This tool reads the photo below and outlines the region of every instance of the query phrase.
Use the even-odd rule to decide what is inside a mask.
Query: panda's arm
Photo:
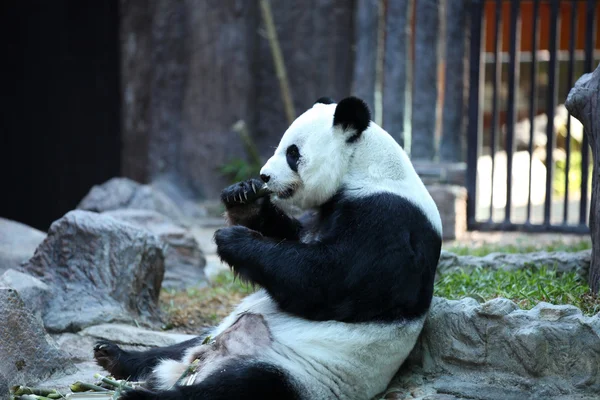
[[[260,186],[261,182],[255,179],[251,179],[230,186],[222,191],[221,199],[227,210],[226,214],[230,225],[239,225],[244,226],[260,233],[265,236],[277,239],[298,240],[302,225],[299,221],[294,218],[289,216],[271,202],[269,196],[261,197],[257,194],[257,190]]]
[[[409,318],[420,316],[428,309],[431,300],[435,273],[441,246],[441,237],[422,213],[409,204],[401,200],[382,197],[358,206],[351,205],[331,218],[333,225],[324,225],[318,240],[308,243],[297,241],[276,241],[243,227],[231,227],[218,231],[215,237],[219,256],[244,278],[265,288],[284,311],[312,320],[336,320],[346,322],[355,322]],[[389,212],[391,202],[395,212]]]
[[[341,269],[338,264],[343,264],[342,257],[336,257],[337,252],[334,246],[317,243],[308,244],[295,241],[279,241],[266,238],[259,233],[240,226],[220,229],[215,235],[218,254],[223,261],[229,264],[242,279],[250,281],[264,287],[285,310],[288,305],[294,308],[295,313],[300,314],[310,313],[310,309],[317,308],[324,312],[328,302],[327,293],[331,282],[336,280],[336,272]],[[286,304],[291,300],[295,304]]]

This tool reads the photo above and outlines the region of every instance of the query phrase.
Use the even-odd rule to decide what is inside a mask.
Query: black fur
[[[287,148],[286,153],[286,160],[290,169],[294,171],[294,172],[298,172],[298,166],[300,159],[300,153],[298,147],[295,145],[291,145]]]
[[[151,349],[147,351],[125,351],[115,344],[108,341],[98,341],[94,347],[94,355],[96,362],[113,376],[118,379],[128,379],[133,381],[145,379],[155,366],[163,359],[181,359],[188,348],[202,344],[203,337],[198,337],[175,345],[164,347]]]
[[[350,128],[354,130],[353,135],[347,139],[348,144],[358,140],[363,131],[368,128],[371,118],[370,110],[364,101],[355,97],[349,97],[342,100],[336,107],[333,124],[335,126],[341,126],[344,131]]]
[[[300,398],[289,378],[285,373],[273,365],[240,359],[228,363],[199,383],[191,386],[176,386],[173,390],[153,392],[139,390],[129,391],[120,397],[121,400],[221,400],[246,399],[266,399],[295,400]]]
[[[334,320],[346,322],[389,321],[414,318],[423,315],[428,309],[432,298],[434,278],[441,247],[441,238],[422,211],[404,198],[391,194],[378,194],[364,198],[351,200],[338,195],[321,207],[311,224],[303,226],[299,232],[298,237],[308,233],[318,236],[318,240],[308,243],[301,243],[295,235],[271,237],[266,230],[256,231],[252,227],[238,226],[221,229],[215,233],[218,255],[242,277],[264,287],[284,311],[311,320]],[[281,212],[272,212],[276,207],[270,204],[269,213],[264,216],[269,219],[269,225],[284,226],[299,224]],[[283,215],[280,221],[275,220],[274,215]]]
[[[320,97],[319,100],[318,98],[314,104],[320,104],[318,103],[325,104],[334,104],[335,102],[332,98],[324,96],[325,97]]]

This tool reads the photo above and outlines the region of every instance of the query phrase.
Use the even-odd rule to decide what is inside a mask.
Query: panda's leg
[[[230,186],[224,189],[221,194],[221,199],[227,210],[227,217],[231,225],[241,225],[259,232],[265,236],[274,238],[292,240],[298,240],[302,224],[296,219],[289,216],[273,204],[268,196],[261,195],[260,188],[263,183],[256,179],[251,179]]]
[[[127,391],[119,398],[123,400],[221,400],[244,399],[260,399],[297,400],[301,398],[300,394],[287,375],[279,368],[268,363],[245,360],[233,360],[223,366],[199,383],[189,386],[176,386],[173,390],[152,392],[141,390]]]
[[[140,380],[150,374],[153,368],[162,360],[169,359],[180,360],[187,349],[196,346],[202,342],[203,337],[199,337],[167,347],[154,348],[146,351],[127,351],[122,349],[117,345],[109,341],[98,341],[94,347],[94,357],[97,363],[106,370],[113,376],[118,379]]]

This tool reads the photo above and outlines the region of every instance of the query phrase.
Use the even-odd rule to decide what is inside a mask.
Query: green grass
[[[485,256],[491,253],[509,253],[513,254],[520,253],[525,253],[541,251],[555,252],[556,251],[575,252],[583,250],[591,249],[591,240],[582,240],[579,242],[566,244],[560,241],[556,241],[542,246],[538,246],[533,244],[523,244],[503,245],[487,244],[479,245],[476,247],[463,245],[447,247],[446,250],[459,255]]]
[[[558,273],[552,268],[539,268],[529,267],[521,270],[509,271],[482,269],[456,270],[442,274],[435,286],[435,295],[451,299],[460,299],[466,297],[472,297],[482,302],[498,297],[503,297],[513,300],[523,309],[530,309],[541,301],[557,304],[569,304],[577,306],[588,316],[600,312],[600,297],[591,295],[587,283],[574,272],[568,273]],[[247,295],[253,292],[254,288],[234,278],[232,273],[227,271],[216,277],[209,286],[179,291],[163,289],[160,298],[161,305],[166,317],[164,329],[178,328],[189,333],[196,333],[205,327],[214,326],[230,313],[237,304]],[[541,247],[517,245],[500,246],[496,245],[487,245],[475,247],[454,247],[447,249],[458,254],[482,256],[492,252],[519,253],[542,250],[551,251],[577,251],[590,248],[590,241],[566,245],[558,242]]]
[[[166,317],[166,322],[163,329],[180,328],[191,333],[195,332],[204,327],[214,326],[230,313],[235,306],[247,295],[253,292],[254,288],[235,279],[231,272],[222,272],[207,287],[193,288],[182,291],[163,289],[160,298],[161,307]]]
[[[574,141],[572,143],[572,150],[569,169],[569,185],[568,187],[569,193],[579,193],[581,189],[582,175],[581,168],[582,164],[581,145]],[[566,175],[566,160],[556,160],[553,178],[553,194],[563,197],[565,193]],[[589,165],[588,186],[588,191],[591,191],[591,184],[593,173],[593,161],[591,160]]]
[[[435,287],[435,295],[451,299],[460,299],[466,297],[472,297],[482,302],[499,297],[504,297],[512,300],[524,309],[529,309],[542,301],[554,304],[570,304],[579,307],[585,315],[593,315],[600,312],[600,298],[592,295],[587,284],[575,272],[563,273],[557,273],[555,269],[544,267],[539,268],[527,268],[514,271],[492,270],[481,268],[477,268],[470,271],[464,270],[454,271],[441,275]]]

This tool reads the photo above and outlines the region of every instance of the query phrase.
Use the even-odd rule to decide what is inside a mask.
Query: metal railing
[[[559,97],[559,85],[563,91],[571,88],[578,77],[575,72],[590,73],[600,52],[594,51],[599,0],[532,0],[528,1],[472,0],[469,74],[470,79],[467,142],[467,180],[468,202],[467,206],[468,230],[513,230],[537,232],[551,231],[577,233],[588,233],[587,219],[588,214],[589,148],[586,136],[582,134],[579,151],[572,147],[572,120],[569,115],[566,120],[566,136],[560,150],[564,157],[564,182],[555,182],[556,175],[554,154],[557,148],[555,120]],[[513,170],[515,163],[515,133],[520,112],[529,122],[528,143],[519,155],[526,160],[525,170]],[[520,194],[525,203],[520,206],[520,218],[514,216],[515,176],[526,183],[527,197]],[[581,151],[580,185],[574,193],[570,180],[574,153]],[[543,109],[542,115],[546,115],[545,144],[536,148],[536,122],[539,118],[538,107]],[[489,151],[485,158],[492,163],[489,176],[482,176],[481,160],[484,141]],[[533,176],[533,162],[545,166],[545,185],[538,185],[542,175]],[[503,20],[508,15],[508,51],[503,53]],[[584,36],[583,60],[577,62],[577,34]],[[568,48],[560,52],[561,26],[567,26]],[[547,49],[540,49],[540,33],[543,22],[547,36]],[[486,54],[485,32],[493,37],[493,50]],[[541,69],[543,63],[546,70],[547,77],[545,88],[540,87]],[[488,101],[489,115],[484,115],[484,97],[491,89],[491,97]],[[522,12],[524,4],[533,8],[525,21]],[[486,87],[486,61],[490,62],[491,76]],[[505,161],[505,171],[499,171],[499,153]],[[489,186],[484,200],[478,191],[484,185]],[[520,72],[526,72],[530,82],[520,81]],[[522,52],[521,44],[526,39],[531,48]],[[565,62],[567,72],[559,77],[559,70]],[[505,196],[504,207],[498,207],[498,198]],[[522,35],[523,24],[527,24],[528,37]],[[505,172],[506,176],[501,185],[496,180]],[[585,21],[585,28],[578,31],[581,19]],[[500,114],[503,113],[504,131],[501,130]],[[542,20],[542,7],[548,19]],[[539,192],[545,186],[545,192],[542,197]],[[534,215],[534,208],[540,214],[539,218]],[[555,213],[562,204],[562,213]],[[532,196],[539,200],[534,206]],[[579,214],[574,220],[573,209]],[[537,155],[545,150],[545,157]],[[560,18],[566,18],[563,25]],[[519,109],[519,102],[525,106]],[[497,193],[501,188],[502,196]]]

